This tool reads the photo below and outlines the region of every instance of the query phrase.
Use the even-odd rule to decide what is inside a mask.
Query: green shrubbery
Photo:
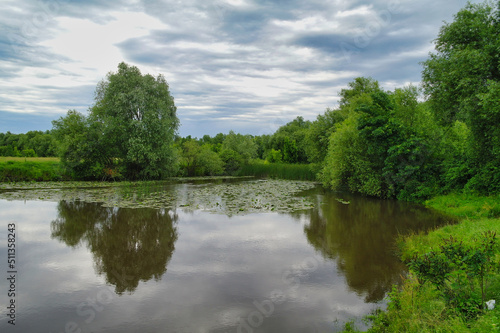
[[[454,310],[467,321],[476,319],[480,312],[485,309],[486,296],[493,297],[488,287],[488,279],[494,277],[500,267],[495,257],[500,253],[497,243],[496,233],[490,231],[481,235],[479,239],[474,239],[468,243],[453,237],[444,240],[439,249],[421,255],[417,255],[408,262],[409,266],[423,284],[428,282],[435,286],[445,300],[449,308]]]

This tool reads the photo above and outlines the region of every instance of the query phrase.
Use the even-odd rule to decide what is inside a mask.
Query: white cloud
[[[32,37],[19,39],[23,27],[42,11],[39,1],[21,2],[9,1],[0,15],[0,41],[7,45],[0,53],[0,110],[21,114],[63,115],[69,107],[84,112],[92,103],[92,88],[122,61],[138,66],[143,73],[164,74],[178,106],[181,123],[190,122],[181,128],[181,135],[203,136],[205,130],[228,132],[234,125],[246,132],[268,127],[266,122],[280,114],[280,120],[290,121],[299,115],[311,120],[327,107],[335,107],[338,91],[356,76],[371,76],[383,82],[402,84],[420,77],[421,66],[417,63],[433,48],[431,41],[436,37],[443,20],[449,20],[465,3],[452,3],[442,0],[426,1],[417,5],[409,1],[400,1],[397,7],[386,1],[364,1],[354,4],[341,0],[280,3],[264,2],[257,3],[249,0],[220,0],[210,3],[194,0],[179,2],[148,1],[92,2],[82,4],[61,0]],[[355,37],[368,31],[369,39],[362,48],[357,46]],[[340,45],[349,45],[356,51],[347,62]],[[212,127],[196,123],[197,119],[218,123]],[[0,131],[12,130],[13,123],[6,123]],[[373,24],[382,20],[384,24],[374,28]],[[389,22],[382,14],[391,13]],[[197,132],[182,132],[188,128]],[[14,53],[16,48],[23,52]]]
[[[85,19],[62,17],[57,20],[60,30],[59,34],[52,39],[40,44],[46,47],[52,52],[72,60],[69,64],[58,64],[63,68],[67,70],[76,71],[86,73],[90,68],[92,72],[102,74],[107,72],[116,67],[119,62],[123,60],[123,56],[116,45],[128,39],[140,37],[149,35],[150,31],[158,29],[166,29],[170,28],[157,19],[150,16],[144,13],[122,12],[108,13],[112,19],[104,24],[99,24],[95,22]],[[67,84],[67,82],[61,82],[56,78],[56,83]]]

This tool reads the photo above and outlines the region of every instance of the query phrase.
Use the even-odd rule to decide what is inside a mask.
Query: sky
[[[233,131],[238,133],[255,135],[270,134],[299,115],[311,121],[328,108],[337,108],[340,90],[355,78],[361,76],[375,78],[387,91],[410,84],[420,85],[422,64],[434,49],[433,42],[444,22],[452,22],[454,14],[466,5],[466,0],[307,0],[213,0],[112,0],[0,0],[0,132],[24,133],[31,130],[48,130],[52,128],[51,121],[65,115],[71,108],[86,114],[93,104],[96,85],[110,72],[116,72],[120,61],[138,67],[143,74],[164,75],[174,98],[180,123],[179,135],[198,137]]]

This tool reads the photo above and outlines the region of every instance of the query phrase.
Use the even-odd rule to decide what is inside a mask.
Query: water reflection
[[[197,209],[198,203],[233,204],[224,186],[208,193],[209,184],[168,184],[164,187],[141,189],[128,188],[129,193],[117,193],[143,203],[149,199],[190,205],[179,209],[176,214],[160,207],[156,209],[105,208],[101,203],[86,203],[81,200],[95,200],[109,196],[115,199],[115,192],[91,196],[88,189],[75,189],[75,198],[57,203],[38,201],[0,201],[0,208],[5,220],[19,222],[22,274],[20,282],[20,302],[23,306],[18,328],[23,332],[61,332],[65,331],[100,332],[257,332],[337,332],[344,322],[370,313],[378,304],[370,303],[380,300],[405,269],[393,254],[394,237],[398,234],[430,228],[446,221],[443,217],[418,206],[331,193],[318,188],[301,194],[306,202],[315,201],[315,208],[291,214],[271,212],[229,216],[228,211],[221,209],[221,214],[210,214]],[[228,193],[248,199],[258,198],[258,191],[250,192],[248,188],[258,189],[264,182],[245,183]],[[274,182],[267,182],[269,194],[278,190]],[[0,244],[0,257],[7,257],[7,247]],[[7,280],[0,280],[0,290],[8,290]],[[7,321],[0,321],[0,332],[7,331]],[[346,205],[336,201],[339,197],[351,203]],[[0,231],[0,238],[7,238],[5,229]],[[211,195],[224,190],[220,196]],[[123,295],[117,298],[113,291]]]
[[[303,228],[310,244],[325,257],[336,261],[339,272],[345,276],[348,286],[360,295],[364,296],[366,302],[376,302],[382,300],[386,292],[390,291],[392,285],[400,281],[400,277],[405,268],[394,254],[394,242],[397,235],[419,230],[426,230],[449,222],[449,218],[436,212],[414,204],[392,201],[384,201],[367,198],[362,198],[347,194],[337,194],[326,191],[316,196],[317,206],[305,213],[311,222]],[[339,201],[350,201],[349,205]]]
[[[137,288],[139,281],[158,280],[165,274],[167,265],[170,260],[175,249],[174,245],[178,237],[176,225],[177,215],[170,211],[159,209],[146,209],[108,208],[96,203],[88,203],[80,201],[61,201],[58,205],[58,216],[51,224],[52,237],[73,247],[84,242],[93,255],[97,273],[105,275],[107,282],[115,286],[115,292],[119,294],[126,292],[132,293]]]

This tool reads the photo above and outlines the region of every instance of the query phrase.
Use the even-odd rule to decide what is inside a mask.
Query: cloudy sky
[[[205,134],[227,133],[231,129],[237,132],[257,135],[274,132],[277,128],[299,116],[313,120],[328,107],[336,108],[338,100],[338,92],[357,76],[370,76],[378,80],[386,90],[412,83],[418,85],[421,75],[421,61],[425,60],[444,21],[452,22],[454,14],[467,4],[465,0],[307,0],[213,0],[117,0],[111,1],[89,0],[1,0],[0,23],[0,132],[22,133],[31,130],[51,130],[51,122],[72,109],[85,113],[92,104],[96,85],[122,61],[140,68],[143,73],[164,74],[174,97],[181,123],[180,134],[200,137]]]

